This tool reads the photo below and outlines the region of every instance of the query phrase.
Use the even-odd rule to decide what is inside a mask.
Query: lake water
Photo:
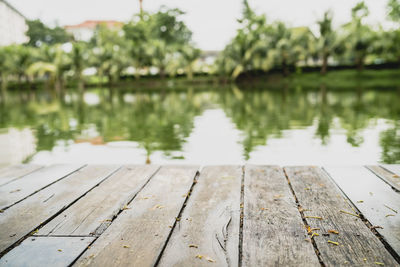
[[[400,90],[367,90],[357,89],[345,91],[313,90],[244,90],[234,87],[220,89],[198,90],[192,87],[184,90],[142,91],[115,89],[91,89],[82,94],[67,92],[63,98],[57,97],[46,91],[32,93],[24,92],[8,93],[5,103],[0,104],[0,166],[19,163],[23,161],[38,164],[69,163],[125,163],[142,164],[146,163],[165,164],[237,164],[246,163],[286,165],[309,164],[317,165],[324,164],[374,164],[378,162],[400,163]]]

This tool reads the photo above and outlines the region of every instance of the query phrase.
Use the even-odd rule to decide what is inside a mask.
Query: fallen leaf
[[[335,241],[328,240],[328,244],[329,243],[333,244],[337,246],[340,244],[337,242],[333,242]]]
[[[203,257],[203,255],[196,255],[195,258],[202,259]]]
[[[319,236],[319,234],[314,232],[313,232],[310,238],[313,238],[315,236]]]
[[[384,265],[384,263],[380,262],[373,262],[377,265]]]
[[[130,248],[130,246],[128,245],[123,245],[123,248]]]
[[[164,208],[164,206],[158,204],[154,206],[151,210],[160,209]]]
[[[398,211],[393,209],[393,208],[390,207],[384,204],[385,207],[396,213],[398,213]]]
[[[340,233],[336,230],[328,230],[328,233],[338,234],[337,235]]]
[[[62,252],[62,250],[60,249],[57,250],[60,252]]]
[[[9,193],[13,193],[21,191],[21,189],[18,189],[14,190],[9,192]]]
[[[189,247],[190,248],[198,248],[198,246],[194,244],[190,244]]]
[[[208,260],[206,261],[212,262],[216,262],[216,261],[209,257],[205,258]]]
[[[357,214],[351,213],[346,211],[340,210],[340,212],[346,214],[351,215],[357,217],[361,217]]]
[[[318,216],[305,216],[305,218],[313,218],[321,220],[323,220],[323,218]]]
[[[361,200],[358,200],[357,203],[363,203],[365,201]]]

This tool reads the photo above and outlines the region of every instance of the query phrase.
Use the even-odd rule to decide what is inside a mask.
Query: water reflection
[[[14,92],[7,95],[7,101],[0,104],[0,128],[7,132],[10,128],[23,129],[32,129],[37,153],[31,160],[36,163],[72,162],[77,161],[104,163],[167,163],[171,162],[209,164],[254,162],[268,164],[323,164],[373,163],[380,161],[391,163],[400,162],[400,95],[397,91],[363,90],[359,88],[349,91],[328,91],[323,85],[319,91],[309,91],[299,88],[295,90],[243,90],[237,87],[213,89],[202,91],[191,88],[181,91],[166,90],[162,92],[138,91],[114,89],[92,89],[83,94],[69,92],[61,99],[48,92]]]

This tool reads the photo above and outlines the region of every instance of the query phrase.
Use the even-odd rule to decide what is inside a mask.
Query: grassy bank
[[[339,90],[357,88],[395,89],[400,87],[400,69],[388,69],[384,70],[365,70],[361,72],[354,70],[334,70],[329,72],[325,75],[322,75],[318,72],[294,73],[285,78],[280,74],[269,74],[257,76],[244,76],[236,82],[242,87],[246,87],[250,86],[255,87],[266,86],[274,88],[284,87],[289,88],[295,88],[299,87],[312,89],[316,89],[322,86],[333,90],[337,89]]]
[[[400,88],[400,69],[385,69],[383,70],[365,70],[361,72],[354,70],[333,70],[322,76],[319,72],[302,72],[293,73],[286,77],[279,73],[251,74],[243,74],[238,80],[234,81],[228,78],[223,78],[213,75],[198,75],[189,81],[185,76],[171,77],[163,79],[157,76],[145,77],[138,79],[131,77],[126,77],[116,82],[110,83],[106,78],[101,82],[97,76],[87,77],[85,85],[86,88],[113,87],[134,90],[184,90],[188,88],[192,88],[198,90],[216,88],[234,84],[241,88],[278,89],[284,88],[289,89],[301,88],[308,89],[318,89],[322,87],[332,90],[342,90],[358,88],[381,89],[395,89]],[[30,85],[26,84],[9,83],[10,90],[31,89],[39,89],[45,87],[45,82],[38,82]],[[77,82],[71,81],[65,84],[68,89],[77,88]]]

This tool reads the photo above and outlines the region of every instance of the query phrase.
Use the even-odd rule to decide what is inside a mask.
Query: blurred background
[[[0,0],[0,166],[26,162],[41,164],[66,163],[121,163],[238,164],[247,163],[288,165],[305,164],[353,164],[400,163],[400,0],[376,1],[340,0],[336,1],[254,0],[249,1],[141,0],[94,1],[30,0]]]

